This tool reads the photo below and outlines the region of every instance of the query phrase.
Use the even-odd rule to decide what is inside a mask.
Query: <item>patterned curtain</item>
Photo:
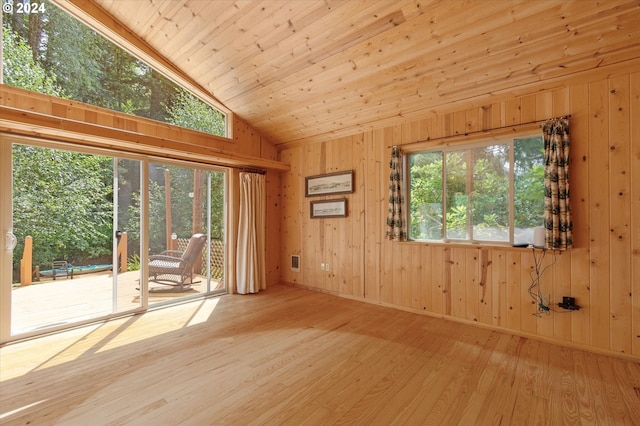
[[[406,241],[407,235],[404,217],[404,198],[402,192],[402,175],[401,154],[398,146],[393,146],[391,151],[390,170],[389,188],[387,225],[386,234],[387,239],[398,241]]]
[[[545,249],[565,250],[572,247],[572,226],[570,208],[569,163],[569,121],[565,118],[553,118],[542,124],[544,140],[544,160],[545,164],[544,177],[545,194],[544,207]]]

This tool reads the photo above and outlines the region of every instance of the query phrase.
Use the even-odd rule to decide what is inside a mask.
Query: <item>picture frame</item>
[[[305,177],[305,196],[307,197],[323,195],[330,195],[352,193],[354,192],[353,181],[353,170],[345,171]]]
[[[347,217],[347,211],[346,198],[341,199],[336,199],[312,201],[310,203],[310,218],[330,218]]]

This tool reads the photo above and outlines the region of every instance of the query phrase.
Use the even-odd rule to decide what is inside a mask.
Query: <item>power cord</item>
[[[543,268],[541,267],[546,256],[546,250],[544,247],[540,256],[536,255],[536,247],[531,248],[534,261],[534,270],[530,272],[531,279],[531,283],[528,289],[529,294],[536,304],[536,312],[532,315],[539,316],[544,314],[549,315],[552,310],[549,304],[549,301],[544,299],[541,292],[540,281],[544,272],[555,264],[557,260],[555,252],[553,254],[553,262]]]

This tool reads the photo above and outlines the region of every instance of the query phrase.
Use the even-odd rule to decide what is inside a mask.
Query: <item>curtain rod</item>
[[[554,117],[550,119],[536,120],[518,124],[516,125],[504,126],[470,132],[465,132],[465,133],[446,136],[435,138],[428,138],[423,140],[412,142],[405,144],[399,145],[399,148],[405,147],[417,144],[428,142],[438,141],[478,134],[499,130],[513,128],[517,128],[523,126],[534,124],[540,124],[550,120],[565,119],[571,119],[571,114],[557,117]],[[391,148],[393,146],[387,146],[387,148]]]
[[[266,170],[252,168],[242,167],[233,167],[240,170],[240,172],[251,173],[261,174],[263,175],[267,173]]]

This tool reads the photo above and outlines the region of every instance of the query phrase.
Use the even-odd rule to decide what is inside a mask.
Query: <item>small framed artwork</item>
[[[305,196],[308,197],[319,195],[326,195],[352,193],[353,191],[353,170],[348,171],[327,174],[305,177]]]
[[[329,218],[346,217],[347,215],[346,199],[341,199],[312,201],[310,201],[310,218]]]

